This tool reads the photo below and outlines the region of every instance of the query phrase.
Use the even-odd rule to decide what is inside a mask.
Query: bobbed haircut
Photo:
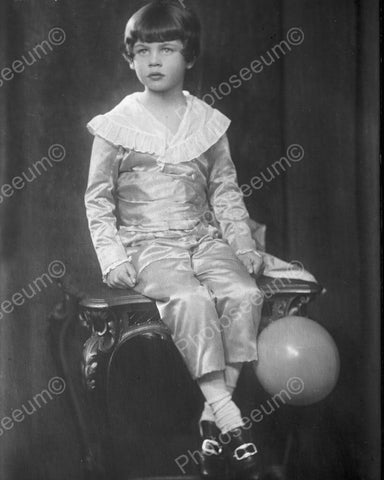
[[[133,47],[137,41],[148,42],[164,42],[174,40],[180,40],[183,44],[182,53],[188,63],[194,60],[200,55],[200,35],[201,29],[200,22],[196,14],[188,8],[184,7],[181,2],[176,0],[154,0],[137,11],[129,20],[126,26],[124,37],[125,53],[129,60],[133,60]]]

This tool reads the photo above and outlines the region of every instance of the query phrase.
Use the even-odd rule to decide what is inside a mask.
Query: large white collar
[[[136,93],[127,96],[115,107],[110,111],[102,115],[97,115],[87,125],[88,130],[94,135],[98,135],[112,144],[144,153],[149,153],[158,157],[158,161],[166,163],[177,163],[190,161],[200,156],[220,139],[230,125],[230,120],[220,112],[184,90],[187,103],[187,108],[181,122],[177,133],[169,139],[166,129],[138,100],[140,94]]]

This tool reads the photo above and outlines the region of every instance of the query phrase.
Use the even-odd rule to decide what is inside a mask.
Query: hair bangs
[[[157,16],[155,11],[145,18],[140,19],[135,25],[131,33],[131,37],[134,43],[138,40],[144,42],[163,42],[173,40],[179,40],[184,41],[185,37],[185,34],[182,23],[178,21],[178,19],[165,14],[165,12],[158,12],[161,14]]]

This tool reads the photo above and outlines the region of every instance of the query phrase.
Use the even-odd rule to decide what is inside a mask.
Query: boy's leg
[[[194,252],[192,259],[192,267],[199,281],[209,288],[216,300],[216,308],[220,321],[224,347],[225,362],[229,367],[227,371],[227,378],[230,383],[236,383],[239,375],[238,367],[231,368],[231,365],[257,360],[257,334],[261,316],[263,297],[254,280],[229,246],[223,241],[215,239],[208,239],[201,242]]]
[[[232,395],[227,388],[226,381],[223,345],[221,331],[213,297],[207,287],[201,284],[196,277],[191,267],[190,253],[184,249],[153,243],[140,249],[131,257],[137,273],[138,282],[134,289],[151,298],[155,299],[162,319],[169,327],[176,345],[183,356],[190,371],[200,387],[212,412],[215,422],[222,431],[229,431],[243,424],[239,410],[231,399]],[[147,264],[149,258],[152,262]]]
[[[237,332],[232,326],[231,333],[225,343],[222,326],[217,313],[223,311],[222,299],[226,293],[217,294],[214,280],[201,284],[210,277],[203,274],[204,268],[199,269],[203,279],[198,279],[193,268],[193,257],[188,249],[171,249],[152,244],[131,256],[136,269],[138,282],[134,289],[147,296],[155,299],[162,319],[169,327],[177,347],[184,357],[191,374],[197,381],[214,414],[215,422],[219,429],[229,437],[227,448],[229,457],[236,474],[249,480],[258,478],[257,467],[258,460],[255,456],[257,449],[243,428],[241,413],[232,400],[225,383],[225,375],[226,357],[227,363],[251,360],[256,354],[255,349],[246,348],[245,358],[236,358],[241,352],[236,350],[233,359],[227,354]],[[223,451],[219,444],[215,442],[219,448],[214,456],[210,450],[205,453],[204,446],[209,439],[205,439],[202,445],[201,466],[201,473],[212,474],[218,466],[225,466]],[[207,459],[215,460],[211,465]],[[216,305],[212,292],[218,301]],[[242,338],[239,347],[244,346]],[[230,292],[227,298],[232,299]],[[248,451],[253,446],[253,452]]]
[[[247,361],[257,360],[257,334],[260,320],[263,297],[255,282],[229,246],[223,241],[212,239],[203,239],[194,253],[192,260],[192,266],[198,279],[209,288],[216,299],[216,309],[219,316],[223,339],[226,367],[226,381],[230,389],[235,387],[240,373],[242,364]],[[259,479],[260,457],[250,431],[243,424],[233,429],[227,430],[224,425],[223,430],[229,438],[229,443],[226,442],[227,455],[232,469],[236,477],[251,480]],[[203,459],[207,458],[202,447]],[[217,406],[211,403],[212,410]]]
[[[166,246],[152,243],[146,246],[140,247],[132,257],[132,261],[137,273],[137,283],[134,289],[142,294],[155,300],[162,320],[169,327],[174,342],[182,355],[191,374],[194,379],[213,371],[220,371],[225,369],[223,344],[218,317],[215,306],[215,301],[207,287],[199,282],[191,267],[190,252],[186,249]]]
[[[256,342],[256,337],[261,314],[261,310],[263,298],[253,279],[249,275],[245,268],[229,246],[222,241],[211,239],[202,242],[196,250],[193,259],[192,265],[197,276],[201,282],[206,284],[216,298],[216,305],[218,313],[221,318],[221,324],[226,358],[225,377],[227,389],[232,395],[236,387],[241,370],[243,362],[257,359]],[[206,401],[200,421],[212,421],[214,416],[210,406]],[[242,356],[245,350],[249,352],[246,357]],[[244,343],[240,340],[244,338]]]

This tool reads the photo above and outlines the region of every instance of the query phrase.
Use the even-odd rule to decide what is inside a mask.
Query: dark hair
[[[173,40],[181,40],[183,44],[183,48],[182,52],[187,62],[192,61],[197,58],[200,53],[200,22],[196,14],[190,9],[185,7],[181,0],[155,0],[138,10],[128,21],[125,32],[125,55],[129,60],[133,60],[133,47],[138,40],[145,42],[163,42]]]

